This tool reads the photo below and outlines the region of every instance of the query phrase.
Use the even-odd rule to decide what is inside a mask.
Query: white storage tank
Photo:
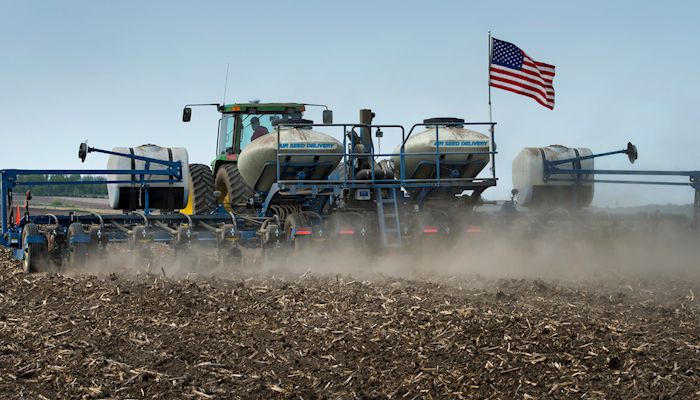
[[[512,164],[512,172],[513,188],[518,190],[517,199],[519,205],[531,208],[571,208],[574,204],[574,198],[578,207],[585,207],[591,204],[594,193],[594,186],[592,182],[581,182],[578,186],[571,181],[566,182],[552,180],[544,181],[544,160],[552,161],[592,155],[591,149],[585,148],[571,148],[560,145],[552,145],[547,147],[537,147],[525,148],[517,155]],[[556,167],[563,169],[594,169],[594,159],[580,160],[580,166],[571,163],[561,164]],[[575,179],[577,175],[552,175],[550,179]],[[586,180],[593,179],[592,175],[582,175],[581,179]]]
[[[464,128],[460,123],[464,123],[464,119],[450,118],[434,118],[423,120],[427,124],[436,123],[423,131],[413,134],[406,142],[404,148],[405,177],[409,179],[430,179],[435,177],[436,158],[434,154],[418,155],[409,155],[413,153],[435,153],[439,144],[439,157],[441,165],[441,178],[475,178],[490,161],[490,138],[485,134]],[[395,170],[399,172],[401,156],[396,155],[391,157],[391,161]],[[450,171],[457,171],[459,176],[451,176]],[[393,152],[399,154],[401,149],[399,145]],[[444,154],[442,153],[460,152],[462,154]]]
[[[285,179],[294,180],[300,179],[293,173],[299,165],[304,164],[309,166],[302,180],[325,180],[341,161],[343,152],[342,143],[331,136],[313,130],[308,127],[297,126],[293,127],[280,127],[279,132],[280,143],[279,148],[280,154],[288,153],[301,154],[297,155],[281,156],[280,160],[285,167],[280,172]],[[277,177],[277,170],[278,132],[276,127],[269,133],[254,140],[244,148],[238,158],[238,169],[245,182],[259,192],[265,192],[269,190]],[[310,120],[285,120],[284,123],[304,123],[313,124]]]
[[[146,144],[138,147],[117,147],[111,151],[127,154],[132,154],[161,160],[180,161],[182,165],[182,181],[173,183],[157,183],[149,184],[149,207],[153,209],[170,210],[186,208],[189,192],[188,183],[189,179],[188,154],[185,148],[168,148],[150,144]],[[145,193],[141,188],[140,184],[116,183],[107,185],[110,208],[122,210],[130,210],[143,209],[145,205]],[[108,170],[145,170],[145,161],[131,159],[123,156],[111,155],[108,160]],[[107,180],[138,180],[140,175],[115,175],[107,175]],[[144,180],[158,180],[169,179],[168,175],[145,175]],[[150,163],[149,170],[162,170],[167,169],[165,165]]]

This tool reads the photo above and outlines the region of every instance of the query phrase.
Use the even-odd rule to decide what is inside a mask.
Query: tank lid
[[[282,124],[292,124],[299,125],[303,127],[304,126],[312,125],[313,124],[313,120],[304,119],[300,118],[278,118],[280,119],[276,119],[271,122],[272,126],[276,126]]]
[[[433,118],[425,119],[423,121],[424,124],[447,125],[453,125],[462,124],[465,122],[464,119],[451,117],[437,117]]]

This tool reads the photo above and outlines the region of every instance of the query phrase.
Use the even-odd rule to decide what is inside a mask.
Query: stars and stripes
[[[550,109],[554,109],[555,99],[555,94],[553,86],[553,79],[555,75],[555,66],[549,64],[538,62],[529,57],[524,51],[511,43],[493,38],[492,43],[492,50],[489,74],[489,85],[495,87],[533,98],[542,105]]]

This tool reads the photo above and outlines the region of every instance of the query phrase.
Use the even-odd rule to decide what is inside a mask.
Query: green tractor
[[[250,102],[252,103],[216,104],[197,104],[187,105],[183,111],[183,122],[190,122],[193,106],[216,106],[221,115],[217,139],[217,155],[210,167],[203,164],[190,164],[190,187],[188,205],[182,212],[189,215],[210,213],[220,203],[229,211],[245,206],[254,193],[253,189],[243,180],[238,170],[238,158],[242,150],[259,135],[274,132],[273,121],[283,119],[300,119],[308,106],[326,106],[298,103],[268,103]],[[323,112],[324,123],[332,123],[332,112],[326,108]]]

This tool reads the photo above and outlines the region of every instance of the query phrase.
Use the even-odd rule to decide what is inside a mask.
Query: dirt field
[[[522,399],[623,398],[686,399],[700,396],[700,281],[664,273],[639,277],[624,274],[570,281],[539,273],[548,279],[484,277],[481,272],[455,277],[401,279],[382,274],[317,273],[286,271],[245,272],[222,279],[201,278],[137,271],[96,275],[24,274],[6,251],[0,259],[0,392],[3,398],[195,398],[199,399],[262,398],[344,399],[485,398]]]

